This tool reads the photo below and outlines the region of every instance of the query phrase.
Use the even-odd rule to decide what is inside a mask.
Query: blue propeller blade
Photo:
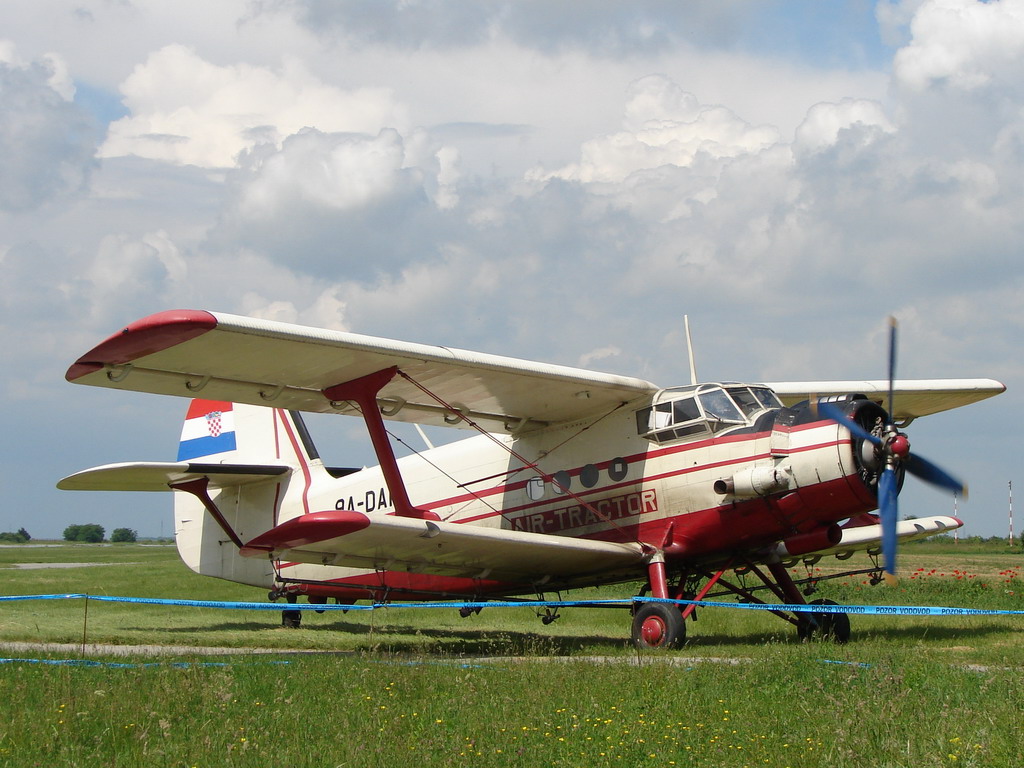
[[[888,466],[879,477],[878,485],[879,509],[882,528],[882,548],[887,582],[895,579],[896,557],[896,527],[898,512],[896,473]]]
[[[933,463],[916,454],[910,454],[905,461],[906,470],[922,480],[950,491],[965,499],[967,495],[967,486],[950,475]]]
[[[890,316],[889,321],[890,332],[889,339],[889,361],[888,378],[889,384],[887,410],[890,420],[895,420],[894,407],[894,383],[896,371],[897,322],[894,316]]]
[[[879,438],[848,418],[833,402],[818,402],[816,406],[820,414],[846,428],[856,438],[867,441],[881,450],[887,464],[878,478],[878,506],[882,532],[885,579],[890,585],[899,582],[895,576],[896,560],[898,507],[898,478],[897,469],[900,465],[907,471],[926,482],[965,497],[968,492],[965,485],[928,460],[909,452],[909,445],[904,434],[897,434],[894,411],[895,407],[894,396],[896,369],[897,323],[894,317],[889,317],[888,399],[888,417],[890,421],[885,439]]]

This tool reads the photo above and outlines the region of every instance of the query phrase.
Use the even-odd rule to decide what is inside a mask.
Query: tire
[[[644,650],[655,650],[679,648],[685,640],[685,624],[680,611],[675,605],[664,603],[643,603],[636,610],[632,624],[632,641],[636,648]]]
[[[851,627],[849,615],[844,613],[808,613],[803,615],[798,628],[798,635],[801,640],[809,640],[813,635],[825,640],[830,640],[838,644],[845,644],[849,641],[851,634]],[[814,600],[809,605],[838,605],[834,601],[826,600]]]
[[[296,610],[284,610],[282,613],[282,626],[288,628],[299,628],[301,625],[302,615],[302,611]],[[288,603],[293,604],[298,602],[298,597],[294,593],[290,593],[285,596]]]

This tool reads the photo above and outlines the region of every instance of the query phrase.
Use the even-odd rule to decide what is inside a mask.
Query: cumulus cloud
[[[231,167],[242,151],[264,143],[275,143],[307,126],[329,131],[375,133],[384,127],[406,128],[407,120],[402,107],[395,102],[388,89],[367,87],[347,91],[324,83],[308,72],[299,60],[287,57],[279,71],[247,64],[220,66],[206,61],[184,45],[169,45],[151,54],[119,87],[130,115],[112,123],[99,155],[106,157],[131,155],[205,167]]]
[[[87,187],[94,163],[92,158],[96,143],[96,128],[85,112],[71,102],[74,93],[65,64],[59,56],[51,54],[37,61],[26,63],[19,61],[13,46],[9,43],[0,47],[0,121],[0,210],[18,211],[32,209],[58,197],[77,194]]]
[[[458,154],[434,145],[424,132],[415,132],[407,139],[391,128],[373,135],[323,132],[306,128],[284,140],[279,148],[265,144],[243,155],[231,183],[232,197],[211,237],[218,244],[238,243],[271,255],[279,261],[319,275],[362,279],[435,255],[439,231],[448,226],[445,212],[457,205]]]
[[[394,130],[383,131],[375,137],[341,134],[330,135],[307,129],[287,139],[279,152],[274,151],[255,153],[247,163],[252,176],[241,192],[238,206],[240,215],[249,218],[258,218],[273,214],[283,205],[306,204],[319,208],[341,211],[363,208],[395,192],[403,183],[404,148],[401,136]]]
[[[905,135],[913,134],[914,140],[923,150],[936,155],[988,156],[994,149],[1015,154],[1014,165],[1021,158],[1020,141],[1024,125],[1024,1],[1006,0],[984,3],[967,0],[933,0],[918,7],[909,25],[910,41],[894,57],[892,83],[898,111],[897,118]]]
[[[806,117],[796,131],[794,145],[800,151],[812,152],[836,145],[840,131],[856,127],[865,128],[876,128],[889,134],[894,131],[894,127],[878,102],[849,98],[837,103],[820,103],[811,107]],[[870,136],[872,131],[864,131],[863,135]]]
[[[771,126],[751,127],[725,107],[700,105],[694,95],[687,93],[665,76],[651,75],[631,84],[627,96],[624,131],[588,141],[582,147],[580,161],[548,175],[585,182],[620,182],[634,172],[666,166],[692,166],[700,154],[716,159],[756,153],[778,142],[778,131]]]
[[[1024,101],[1017,70],[1014,1],[978,5],[939,0],[884,6],[906,41],[894,64],[889,95],[878,85],[882,71],[837,78],[828,67],[773,69],[762,59],[716,50],[703,70],[694,55],[648,58],[664,29],[642,29],[647,16],[603,3],[573,32],[561,14],[546,31],[508,4],[267,3],[255,3],[246,29],[265,22],[258,10],[273,8],[323,22],[317,50],[259,55],[174,44],[119,62],[128,117],[113,124],[86,200],[0,214],[3,327],[25,338],[9,368],[36,372],[4,381],[23,396],[51,403],[65,363],[126,321],[171,306],[207,307],[268,318],[607,369],[670,385],[689,380],[681,316],[690,314],[700,374],[709,378],[877,377],[884,373],[881,319],[894,311],[906,324],[900,375],[1022,375],[1015,349],[1023,320],[1020,210],[1024,210]],[[0,68],[6,83],[31,84],[37,101],[16,102],[15,115],[63,115],[72,73],[39,56],[32,65],[9,58]],[[599,42],[615,13],[626,13],[623,36],[598,54]],[[965,23],[991,30],[995,18],[1002,26],[991,52]],[[758,100],[787,105],[783,122],[750,107]],[[740,82],[729,99],[702,86],[716,80]],[[617,41],[628,40],[630,55],[610,54]],[[355,83],[389,84],[397,90],[354,88]],[[341,54],[359,66],[336,72]],[[355,41],[364,27],[383,35]],[[400,15],[392,29],[378,13]],[[29,199],[62,202],[50,192]]]
[[[996,86],[1005,94],[1007,89],[1021,93],[1024,85],[1024,4],[1018,0],[999,0],[995,2],[983,3],[972,0],[942,0],[923,4],[917,10],[910,25],[912,40],[895,55],[893,71],[897,85],[919,91],[938,85],[968,92]]]

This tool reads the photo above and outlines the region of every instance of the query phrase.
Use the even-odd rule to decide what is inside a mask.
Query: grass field
[[[799,643],[791,626],[760,612],[702,608],[682,651],[638,656],[628,645],[628,616],[623,609],[564,609],[561,620],[544,627],[529,608],[489,609],[463,620],[450,609],[304,614],[303,629],[283,629],[277,614],[87,602],[78,601],[0,602],[0,641],[90,643],[237,647],[239,655],[213,658],[189,654],[158,658],[89,657],[132,666],[59,666],[25,661],[0,664],[0,766],[262,766],[273,760],[291,766],[477,765],[884,766],[1024,766],[1020,718],[1024,703],[1022,617],[855,617],[851,644]],[[68,593],[263,601],[264,592],[196,576],[179,563],[173,547],[119,546],[0,547],[4,594]],[[901,553],[900,588],[871,587],[858,578],[822,582],[817,596],[843,603],[943,605],[1023,610],[1024,558],[1017,551],[907,549]],[[13,568],[28,563],[98,563],[70,568]],[[21,653],[35,660],[77,658],[78,653]],[[244,655],[253,647],[282,649],[278,655]],[[586,594],[608,597],[630,594],[625,588]],[[283,649],[324,650],[335,653],[289,654]]]

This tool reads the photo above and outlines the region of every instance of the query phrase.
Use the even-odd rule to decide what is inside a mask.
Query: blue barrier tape
[[[382,608],[461,608],[474,609],[488,607],[613,607],[645,602],[663,602],[682,606],[693,605],[700,607],[792,612],[797,613],[839,613],[865,615],[968,616],[1024,615],[1024,610],[984,609],[931,606],[884,606],[809,604],[780,604],[678,600],[667,598],[639,597],[591,600],[560,601],[468,601],[355,604],[315,604],[236,602],[127,597],[70,593],[69,594],[0,596],[0,601],[86,599],[95,601],[241,610],[288,611],[370,611]]]

